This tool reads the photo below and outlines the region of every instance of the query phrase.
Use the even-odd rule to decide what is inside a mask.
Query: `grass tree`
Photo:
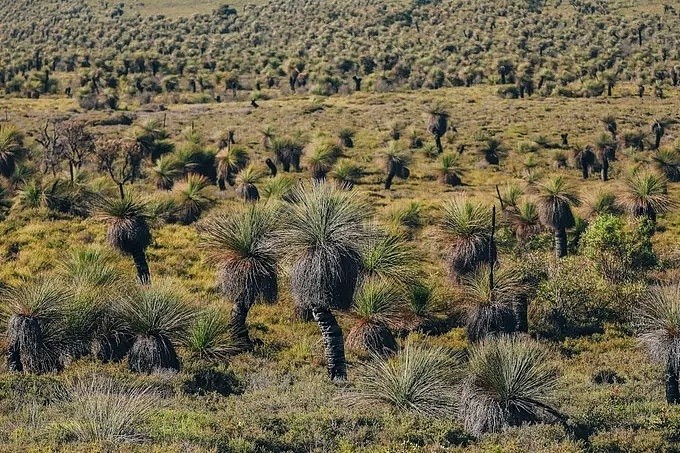
[[[606,214],[618,215],[622,212],[615,194],[607,191],[598,191],[587,201],[588,215],[589,217],[593,217]]]
[[[377,230],[368,237],[362,249],[362,278],[374,278],[391,281],[393,285],[405,288],[416,281],[419,273],[418,265],[419,259],[412,246],[396,233],[384,232]]]
[[[408,342],[394,357],[383,357],[377,356],[364,364],[358,373],[355,390],[347,394],[346,398],[351,404],[366,407],[386,407],[403,412],[435,417],[448,417],[455,411],[458,399],[456,385],[462,374],[462,356],[441,347],[429,347]]]
[[[242,349],[243,344],[240,344],[229,317],[219,309],[206,309],[197,315],[187,330],[183,343],[193,361],[203,364],[216,364],[225,362],[230,357]]]
[[[7,125],[5,126],[0,126],[0,175],[8,178],[11,176],[15,169],[17,161],[23,151],[24,137],[20,130],[13,126]]]
[[[534,202],[528,200],[524,200],[517,205],[516,211],[511,214],[510,218],[510,222],[515,232],[516,237],[518,241],[525,241],[538,234],[541,230],[538,207]]]
[[[387,176],[385,182],[385,189],[388,190],[391,188],[392,182],[395,176],[405,180],[410,176],[410,170],[408,167],[410,160],[410,156],[400,150],[394,142],[385,152],[384,159]]]
[[[277,163],[282,165],[284,172],[289,172],[292,166],[294,171],[299,172],[300,170],[300,161],[304,148],[304,144],[296,139],[288,138],[276,138],[271,141],[271,148],[275,155]]]
[[[443,184],[450,186],[458,186],[462,184],[459,174],[461,170],[458,164],[458,156],[454,154],[448,153],[442,155],[439,160],[439,165],[437,169],[438,177],[438,181]]]
[[[279,174],[279,175],[266,181],[263,186],[262,195],[267,201],[272,200],[284,200],[288,199],[294,189],[297,185],[297,179],[291,175]]]
[[[7,365],[9,370],[33,373],[43,373],[62,370],[71,344],[68,337],[69,330],[65,312],[72,296],[72,291],[60,279],[46,278],[35,281],[25,281],[14,287],[5,288],[0,294],[0,303],[6,324],[7,348]]]
[[[492,137],[487,139],[481,151],[484,156],[486,162],[491,165],[499,165],[499,155],[502,150],[503,152],[503,145],[501,141],[494,137]]]
[[[601,120],[607,130],[612,136],[612,140],[615,142],[617,139],[618,129],[617,122],[615,116],[611,115],[605,115]]]
[[[186,180],[174,186],[173,193],[176,201],[178,218],[179,222],[185,225],[191,224],[199,219],[201,215],[213,202],[213,200],[208,193],[210,183],[204,176],[192,173],[187,175]]]
[[[171,190],[176,180],[181,174],[178,163],[173,157],[172,155],[163,155],[156,160],[154,166],[151,170],[157,188],[161,190]]]
[[[361,167],[349,159],[341,159],[336,164],[330,174],[331,179],[344,188],[349,189],[353,188],[355,184],[357,184],[363,175],[363,171]]]
[[[272,149],[273,143],[275,136],[275,131],[270,125],[260,131],[261,136],[260,141],[260,145],[266,150]]]
[[[255,202],[259,200],[260,196],[259,192],[255,184],[263,177],[262,173],[251,164],[241,171],[236,178],[236,194],[243,200],[247,202]]]
[[[227,366],[229,358],[242,350],[244,346],[235,333],[228,314],[217,308],[210,308],[201,311],[193,321],[184,338],[183,345],[191,360],[192,379],[184,383],[184,391],[193,394],[204,395],[208,393],[216,393],[227,396],[234,392],[235,382],[233,376],[222,370]]]
[[[392,332],[402,318],[403,314],[404,291],[388,280],[374,278],[362,281],[354,296],[354,300],[350,312],[350,316],[355,322],[348,334],[346,342],[348,347],[359,350],[376,354],[389,354],[395,351],[397,347],[395,338]]]
[[[449,243],[447,253],[447,263],[450,274],[457,278],[474,270],[478,265],[496,261],[496,251],[491,239],[492,227],[492,210],[483,204],[464,197],[458,197],[444,203],[442,207],[443,218],[440,227],[441,232]]]
[[[416,231],[423,226],[424,222],[423,207],[421,203],[417,201],[410,201],[393,205],[386,215],[388,227],[392,230],[399,234],[409,238],[413,237]]]
[[[305,164],[309,170],[313,179],[318,180],[324,180],[333,167],[333,166],[342,153],[342,148],[338,145],[334,143],[326,141],[321,141],[311,144],[310,150],[305,153]]]
[[[236,174],[247,166],[250,160],[247,150],[245,148],[238,146],[229,146],[218,152],[215,158],[217,169],[217,180],[220,190],[225,190],[227,184],[232,186],[236,183],[234,179]]]
[[[165,282],[161,285],[140,287],[124,298],[120,308],[120,315],[126,323],[133,338],[128,357],[128,366],[131,371],[139,373],[149,373],[165,370],[179,371],[180,365],[175,345],[181,340],[192,320],[194,312],[185,302],[182,293]]]
[[[94,351],[96,355],[106,361],[113,359],[115,348],[125,349],[126,343],[123,336],[117,336],[115,332],[107,331],[111,334],[106,336],[104,327],[110,323],[111,318],[115,318],[111,312],[120,296],[123,282],[119,275],[114,279],[115,272],[105,261],[104,257],[96,252],[76,252],[66,263],[62,272],[62,277],[71,290],[72,295],[63,311],[68,331],[68,335],[71,339],[69,346],[69,356],[75,359],[85,356]],[[104,351],[107,346],[111,346],[109,355]],[[91,267],[86,271],[82,268],[86,266]]]
[[[338,144],[343,147],[348,148],[354,148],[354,143],[353,139],[355,134],[354,130],[346,128],[342,128],[344,129],[339,130],[337,134],[338,140]]]
[[[231,317],[231,326],[236,336],[246,347],[250,345],[246,322],[249,309],[259,300],[270,302],[276,301],[278,295],[277,264],[274,239],[278,224],[278,213],[269,207],[251,205],[237,213],[211,217],[201,224],[200,229],[202,237],[201,245],[207,253],[208,260],[218,267],[217,282],[224,295],[234,301]]]
[[[653,288],[649,290],[638,310],[637,323],[640,341],[646,346],[651,356],[665,366],[665,393],[666,401],[670,404],[680,404],[680,398],[680,285],[676,285]]]
[[[657,167],[665,176],[670,182],[680,182],[680,147],[672,149],[661,149],[652,157]]]
[[[364,224],[369,214],[369,206],[353,193],[338,189],[335,185],[315,183],[307,189],[299,188],[295,191],[294,201],[285,208],[284,224],[278,238],[280,250],[292,259],[291,280],[291,290],[297,305],[312,310],[313,318],[319,325],[324,341],[328,372],[331,379],[346,379],[346,364],[342,331],[333,314],[332,309],[346,309],[350,307],[357,282],[362,266],[361,248],[369,233]]]
[[[465,378],[461,382],[458,389],[460,401],[459,415],[467,430],[477,436],[500,431],[504,428],[551,419],[564,420],[564,416],[552,406],[552,397],[557,385],[557,375],[555,369],[550,365],[550,353],[534,340],[522,337],[500,336],[489,338],[471,347],[469,351],[469,360]]]
[[[652,173],[643,171],[639,171],[634,173],[626,179],[626,184],[625,191],[621,194],[620,201],[622,205],[632,216],[639,217],[645,217],[656,223],[657,216],[666,212],[673,208],[675,204],[668,193],[667,186],[667,180],[662,176]]]
[[[448,128],[448,122],[449,114],[442,106],[435,106],[427,110],[428,120],[427,130],[434,138],[438,153],[439,154],[443,154],[443,148],[441,140]]]
[[[665,135],[665,122],[655,120],[651,128],[653,134],[654,134],[655,138],[654,147],[654,151],[659,149],[662,137]]]
[[[156,119],[151,119],[137,126],[135,132],[135,139],[139,145],[144,155],[149,158],[153,163],[165,155],[172,152],[174,147],[171,141],[169,140],[170,136],[162,122]]]
[[[496,189],[497,196],[503,210],[516,211],[521,198],[524,194],[524,192],[520,186],[511,182],[506,184],[506,185],[502,191],[497,186]]]
[[[538,198],[538,203],[539,217],[542,224],[546,227],[553,229],[555,238],[555,255],[558,259],[567,255],[567,237],[566,230],[575,226],[576,222],[571,207],[580,205],[580,199],[572,190],[565,179],[561,176],[555,176],[542,186],[542,190]]]
[[[426,333],[437,333],[441,328],[446,326],[446,320],[441,318],[440,314],[442,306],[436,286],[430,282],[418,281],[408,287],[407,302],[408,318],[407,323],[408,329]]]
[[[497,269],[492,273],[485,267],[481,267],[463,278],[462,284],[463,294],[463,302],[462,307],[464,311],[468,339],[472,342],[478,342],[490,334],[501,333],[509,333],[515,330],[517,314],[526,317],[526,307],[522,310],[516,310],[519,301],[523,300],[521,296],[525,290],[522,285],[520,275],[511,268],[503,268]]]
[[[106,241],[116,250],[133,258],[137,272],[138,280],[143,284],[149,284],[151,278],[146,256],[146,248],[150,245],[152,238],[148,222],[147,223],[146,205],[134,198],[130,193],[123,198],[111,198],[101,197],[97,203],[96,217],[107,223]]]
[[[70,287],[73,294],[65,311],[72,336],[76,338],[71,349],[71,355],[75,358],[91,353],[104,362],[119,362],[127,352],[129,347],[129,333],[123,321],[118,315],[117,309],[120,298],[128,282],[126,278],[115,268],[112,257],[96,247],[72,252],[59,267],[58,272],[61,277]]]

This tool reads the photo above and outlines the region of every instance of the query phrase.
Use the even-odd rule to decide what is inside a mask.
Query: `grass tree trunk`
[[[15,315],[9,319],[8,334],[8,346],[6,358],[7,358],[7,367],[9,371],[23,371],[23,366],[21,360],[20,343],[19,336],[21,332],[23,321],[23,317]]]
[[[134,372],[147,374],[162,370],[169,370],[180,371],[180,363],[176,351],[171,341],[163,335],[139,335],[135,340],[129,353],[128,362],[129,369]]]
[[[520,295],[516,300],[514,305],[515,319],[515,331],[524,333],[528,332],[528,299],[525,295]]]
[[[342,331],[331,311],[329,309],[318,307],[313,307],[313,313],[314,319],[319,325],[323,339],[329,377],[333,380],[343,380],[347,378],[343,335]]]
[[[252,342],[249,336],[246,321],[250,306],[249,303],[241,298],[234,301],[234,305],[232,309],[230,323],[234,333],[234,335],[237,340],[246,350],[252,346]]]
[[[601,171],[601,177],[602,181],[608,181],[608,175],[609,163],[608,158],[604,157],[602,160]]]
[[[150,284],[151,278],[145,252],[144,250],[140,250],[133,254],[132,257],[134,261],[136,269],[139,282],[144,285]]]
[[[390,165],[389,167],[389,171],[387,177],[385,181],[385,188],[386,190],[390,190],[392,183],[393,180],[396,174],[397,166],[395,165]]]
[[[676,404],[680,403],[680,393],[679,384],[678,371],[673,365],[672,361],[669,358],[666,371],[665,382],[666,388],[665,392],[666,398],[667,403],[672,404]]]
[[[558,259],[567,256],[567,234],[565,228],[559,228],[555,230],[555,255]]]
[[[438,154],[442,154],[443,152],[443,147],[441,141],[441,136],[437,135],[435,137],[435,142],[437,149]]]

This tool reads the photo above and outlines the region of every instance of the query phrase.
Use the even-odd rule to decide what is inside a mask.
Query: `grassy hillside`
[[[226,2],[211,0],[188,1],[186,0],[150,0],[141,2],[135,1],[125,1],[121,2],[129,11],[146,16],[163,15],[172,18],[185,17],[197,14],[209,14],[220,6]],[[256,5],[264,2],[261,0],[238,0],[226,3],[233,7],[241,12],[246,5]],[[92,5],[100,5],[103,3],[94,1]]]

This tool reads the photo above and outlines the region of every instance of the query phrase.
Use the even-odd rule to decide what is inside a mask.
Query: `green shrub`
[[[649,234],[650,222],[645,220],[636,221],[631,225],[627,225],[622,218],[609,214],[605,214],[597,217],[589,226],[581,238],[580,244],[583,254],[595,262],[597,268],[608,281],[616,282],[632,281],[644,271],[649,269],[658,263],[653,249]]]
[[[596,269],[592,264],[579,257],[568,257],[548,266],[548,278],[539,284],[535,299],[530,303],[529,312],[530,329],[540,335],[552,338],[561,338],[589,334],[602,331],[605,322],[617,320],[608,294],[609,286],[605,280],[601,278]]]
[[[533,141],[527,140],[518,143],[517,148],[518,152],[522,154],[537,152],[540,148],[539,144]]]
[[[600,96],[604,93],[605,89],[605,85],[601,82],[597,80],[589,80],[584,83],[583,90],[582,90],[585,97],[595,97]]]
[[[661,433],[653,431],[643,430],[620,429],[598,432],[590,438],[592,451],[598,452],[627,453],[631,453],[657,451],[668,451],[671,446],[663,437]]]
[[[498,89],[497,93],[499,97],[506,99],[515,99],[519,98],[519,91],[517,87],[513,86],[503,86]]]

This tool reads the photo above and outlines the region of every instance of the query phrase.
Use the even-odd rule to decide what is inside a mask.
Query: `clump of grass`
[[[621,205],[633,216],[638,217],[647,217],[654,223],[659,215],[669,211],[677,205],[669,195],[667,188],[667,181],[665,177],[653,173],[641,171],[643,172],[636,172],[626,179],[626,189],[620,198]]]
[[[348,346],[352,348],[377,354],[388,354],[396,350],[396,342],[391,330],[401,318],[402,313],[403,293],[399,288],[388,281],[379,279],[370,279],[364,281],[355,293],[354,302],[351,308],[350,315],[356,322],[348,334],[346,342]]]
[[[334,143],[326,141],[319,141],[311,145],[310,149],[305,155],[305,162],[310,171],[313,179],[324,179],[330,171],[338,158],[342,153],[342,148]]]
[[[187,225],[192,223],[199,219],[202,213],[214,202],[208,193],[209,181],[203,176],[191,173],[187,176],[185,181],[176,185],[173,191],[175,196],[177,209],[178,219],[181,223]]]
[[[260,199],[260,195],[258,190],[255,185],[263,176],[262,172],[257,169],[251,164],[241,171],[236,178],[236,194],[242,199],[247,202],[254,202]]]
[[[520,199],[524,193],[521,187],[514,183],[507,183],[503,190],[499,190],[500,194],[500,198],[505,208],[516,208]]]
[[[512,332],[515,326],[514,305],[525,290],[521,283],[519,274],[513,268],[505,268],[497,269],[492,283],[489,270],[485,267],[481,267],[463,278],[463,307],[465,311],[466,330],[470,341],[475,342],[492,333],[505,332]]]
[[[274,178],[268,179],[262,188],[262,196],[268,200],[288,200],[292,192],[297,185],[297,181],[293,176],[282,174],[277,176]]]
[[[487,206],[474,200],[462,197],[458,197],[444,203],[442,207],[443,218],[440,228],[441,232],[449,244],[447,262],[449,271],[454,277],[458,277],[474,270],[479,264],[496,260],[496,252],[491,240],[492,210]]]
[[[138,429],[144,423],[158,406],[160,399],[149,387],[139,388],[122,386],[109,377],[82,377],[67,385],[63,392],[63,398],[67,412],[66,421],[61,424],[65,431],[80,442],[96,442],[112,444],[119,444],[125,442],[142,442],[145,437]]]
[[[457,186],[462,184],[459,174],[461,171],[458,161],[458,156],[451,153],[446,153],[441,155],[439,161],[439,165],[437,169],[438,177],[438,181],[443,184],[451,186]]]
[[[441,347],[430,348],[409,342],[393,358],[375,356],[359,370],[355,389],[345,396],[351,405],[359,405],[367,407],[384,406],[400,412],[410,412],[427,416],[449,416],[454,412],[457,400],[456,385],[461,375],[461,356]]]
[[[490,432],[497,432],[508,427],[555,418],[562,420],[563,416],[551,406],[551,397],[557,386],[557,377],[555,369],[550,365],[549,354],[540,344],[527,338],[502,336],[495,338],[490,338],[471,348],[469,354],[468,373],[459,387],[460,402],[459,415],[467,430],[477,436]]]
[[[166,369],[178,371],[180,367],[179,359],[176,352],[175,345],[182,337],[193,318],[194,312],[185,302],[182,294],[171,285],[161,284],[139,289],[123,301],[121,308],[121,314],[134,338],[128,359],[128,364],[131,371],[142,373],[150,373]]]
[[[183,342],[193,361],[216,363],[225,362],[230,356],[241,350],[242,346],[237,339],[230,325],[229,317],[221,311],[216,309],[210,309],[199,314],[187,330]]]
[[[338,161],[330,175],[333,180],[338,184],[346,188],[352,188],[359,180],[363,174],[362,168],[348,159],[343,159]]]
[[[617,201],[616,195],[611,192],[605,191],[598,191],[587,203],[588,215],[592,217],[600,215],[609,214],[616,215],[621,213],[621,210]]]
[[[421,203],[416,201],[409,201],[409,202],[394,205],[387,213],[387,219],[390,224],[398,229],[404,229],[411,233],[423,226],[424,221],[422,212],[423,208]]]

